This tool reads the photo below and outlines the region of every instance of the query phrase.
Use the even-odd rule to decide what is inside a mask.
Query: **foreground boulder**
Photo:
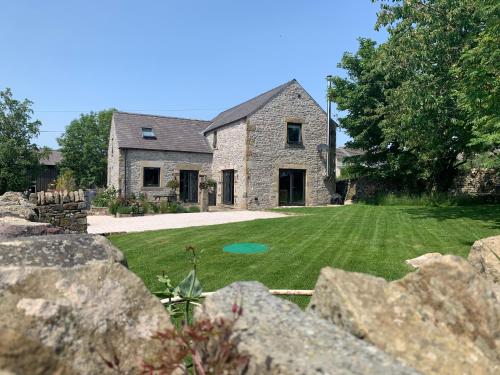
[[[24,219],[31,221],[37,221],[38,217],[35,211],[35,204],[29,202],[21,193],[15,192],[7,192],[0,196],[0,217],[16,217]]]
[[[243,307],[243,313],[236,323],[233,332],[237,339],[239,353],[250,357],[249,368],[245,374],[409,374],[417,373],[370,344],[360,340],[336,326],[303,311],[297,306],[283,299],[272,296],[264,286],[256,282],[238,282],[224,288],[206,298],[202,308],[196,314],[196,319],[224,317],[230,319],[233,315],[231,310],[234,302]]]
[[[404,262],[414,268],[418,268],[429,262],[434,261],[442,257],[442,254],[437,252],[433,252],[431,253],[427,253],[422,255],[415,258],[409,259]]]
[[[493,283],[500,284],[500,236],[495,236],[476,241],[473,245],[468,256],[468,260],[478,272],[493,282]]]
[[[52,361],[48,365],[57,370],[49,373],[104,374],[135,374],[141,372],[142,361],[157,357],[160,347],[152,337],[157,331],[171,327],[169,317],[161,303],[147,291],[142,281],[125,267],[126,262],[122,254],[103,237],[89,235],[56,235],[50,236],[19,238],[0,242],[0,331],[13,330],[16,334],[4,334],[3,348],[16,347],[17,352],[23,353],[23,364],[27,369],[21,373],[38,374],[38,356],[40,352]],[[9,360],[13,354],[7,350],[0,350],[0,369],[18,373]],[[32,367],[28,368],[31,360]]]
[[[33,236],[55,234],[59,234],[63,233],[63,229],[52,225],[47,223],[42,223],[29,221],[18,217],[12,217],[9,216],[5,217],[0,217],[0,239],[12,238],[28,236]]]
[[[433,261],[423,264],[419,269],[400,280],[388,283],[383,279],[364,274],[354,273],[328,268],[322,270],[308,309],[325,319],[384,350],[426,374],[500,374],[500,301],[487,280],[480,276],[470,264],[462,258],[453,256],[444,256]]]

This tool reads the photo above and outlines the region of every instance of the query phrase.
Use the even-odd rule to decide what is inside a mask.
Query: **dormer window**
[[[298,123],[288,122],[287,125],[287,143],[290,145],[301,145],[302,143],[302,136],[301,132],[302,128],[302,124]]]
[[[144,139],[156,139],[156,136],[152,128],[144,128],[143,126],[142,131],[142,135]]]

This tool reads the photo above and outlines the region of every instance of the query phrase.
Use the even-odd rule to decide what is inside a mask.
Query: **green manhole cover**
[[[264,244],[258,243],[235,243],[233,244],[224,246],[223,249],[224,252],[240,254],[249,254],[262,253],[268,251],[268,246]]]

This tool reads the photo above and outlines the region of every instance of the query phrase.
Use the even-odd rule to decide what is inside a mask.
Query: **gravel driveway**
[[[132,232],[139,232],[153,230],[178,228],[202,226],[238,222],[260,219],[265,219],[285,217],[285,214],[275,212],[239,210],[237,211],[211,212],[197,213],[161,214],[154,215],[132,217],[118,218],[110,216],[88,216],[88,233],[100,234],[105,233]]]

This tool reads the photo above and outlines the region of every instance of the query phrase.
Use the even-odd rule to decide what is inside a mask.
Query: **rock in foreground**
[[[500,374],[500,301],[487,280],[481,277],[466,260],[453,256],[444,256],[436,260],[424,264],[415,272],[400,280],[388,283],[383,279],[368,275],[327,268],[322,270],[309,306],[309,310],[384,350],[426,374]]]
[[[500,284],[500,236],[495,236],[476,241],[473,245],[469,254],[468,260],[476,270],[494,283]]]
[[[24,219],[31,221],[37,221],[38,217],[35,211],[34,212],[35,205],[29,202],[21,193],[13,192],[7,192],[0,196],[0,217],[16,217]]]
[[[157,331],[171,327],[169,317],[161,303],[147,291],[142,281],[120,263],[125,263],[123,255],[106,240],[98,236],[82,235],[56,235],[50,236],[23,238],[0,242],[0,330],[11,329],[20,337],[7,336],[11,342],[2,343],[5,348],[17,344],[19,352],[25,353],[24,366],[32,362],[34,366],[23,373],[37,374],[37,357],[40,353],[58,361],[52,364],[62,374],[70,373],[85,374],[136,374],[141,372],[142,360],[158,356],[159,344],[151,338]],[[114,363],[115,369],[110,368],[106,362]],[[32,351],[26,348],[39,348]]]
[[[427,263],[428,262],[434,261],[442,257],[442,254],[437,252],[433,252],[431,253],[427,253],[422,255],[415,258],[409,259],[404,262],[414,268],[418,268]]]
[[[28,236],[33,236],[54,234],[58,234],[63,233],[62,228],[56,227],[50,224],[46,223],[41,223],[29,221],[28,220],[16,217],[0,217],[0,239],[12,238]]]
[[[231,306],[235,302],[243,306],[243,314],[236,323],[233,334],[237,336],[239,353],[250,357],[248,374],[413,374],[417,373],[370,344],[356,338],[347,332],[311,314],[305,313],[297,306],[283,299],[272,296],[264,286],[256,282],[238,282],[224,288],[207,298],[201,310],[197,312],[197,318],[232,317]]]

